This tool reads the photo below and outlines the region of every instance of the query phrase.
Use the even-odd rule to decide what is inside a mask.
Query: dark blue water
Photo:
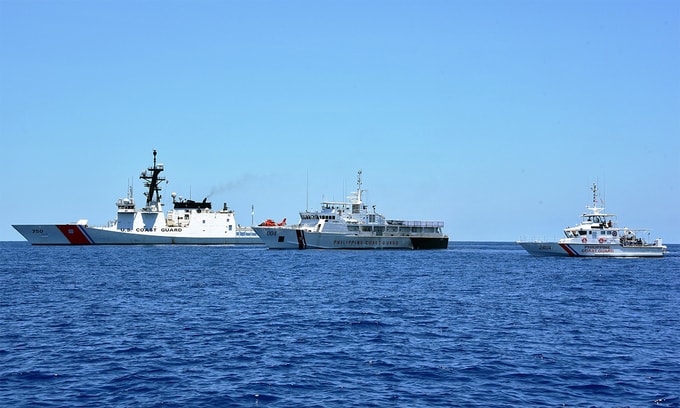
[[[126,247],[33,247],[25,243],[0,243],[0,406],[208,406],[285,407],[371,406],[436,407],[463,406],[680,407],[680,246],[670,246],[671,253],[664,259],[533,258],[513,243],[455,243],[446,251],[276,251],[257,248],[166,246]]]

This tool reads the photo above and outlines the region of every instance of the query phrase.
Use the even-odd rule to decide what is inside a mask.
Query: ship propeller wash
[[[650,244],[642,235],[649,235],[649,231],[645,229],[634,229],[618,226],[616,214],[607,214],[604,207],[598,207],[598,200],[597,185],[593,183],[593,205],[585,208],[590,211],[581,215],[581,223],[573,227],[564,228],[565,237],[555,242],[533,241],[518,241],[516,242],[532,255],[541,256],[622,257],[662,257],[667,251],[667,247],[663,245],[661,239],[656,239]]]
[[[89,226],[87,220],[81,220],[75,223],[53,224],[12,225],[22,236],[33,245],[105,245],[166,244],[214,245],[227,244],[263,244],[251,227],[237,225],[235,218],[235,213],[225,205],[221,210],[215,211],[207,198],[199,202],[188,199],[183,199],[172,192],[174,208],[165,214],[161,200],[161,183],[166,180],[161,174],[164,170],[164,165],[156,161],[157,151],[153,150],[153,166],[142,172],[140,177],[144,182],[146,200],[144,208],[136,209],[131,187],[127,197],[117,200],[117,218],[106,226]]]
[[[286,225],[285,218],[280,224],[269,219],[253,229],[270,249],[304,249],[308,248],[319,249],[444,249],[448,247],[448,238],[442,231],[444,223],[440,221],[420,221],[390,220],[375,211],[375,205],[370,209],[362,200],[361,177],[359,170],[357,180],[357,190],[348,197],[349,201],[343,202],[325,201],[321,203],[321,210],[300,212],[300,222],[295,225]]]

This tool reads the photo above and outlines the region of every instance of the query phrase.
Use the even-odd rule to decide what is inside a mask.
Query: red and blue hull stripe
[[[70,244],[77,245],[90,245],[94,244],[94,242],[87,232],[84,226],[80,225],[68,224],[64,224],[60,225],[57,225],[57,227],[61,232],[68,240]]]
[[[561,243],[560,246],[569,256],[581,256],[577,251],[573,249],[570,245]]]

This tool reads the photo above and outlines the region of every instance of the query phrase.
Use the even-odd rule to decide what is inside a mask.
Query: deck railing
[[[386,220],[387,224],[392,225],[404,226],[413,227],[443,227],[445,222],[441,221],[418,221],[396,220]]]

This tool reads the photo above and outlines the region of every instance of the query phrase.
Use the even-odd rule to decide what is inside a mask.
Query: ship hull
[[[338,233],[317,232],[301,229],[281,227],[252,227],[269,249],[393,249],[446,249],[448,245],[448,237],[437,236],[433,237],[403,236],[384,236],[348,234]]]
[[[662,257],[666,251],[666,247],[662,245],[624,246],[618,244],[606,243],[602,244],[598,243],[577,243],[555,242],[520,242],[516,242],[532,255],[537,256],[589,257]]]
[[[121,231],[114,228],[104,227],[91,227],[79,224],[61,224],[39,225],[12,225],[28,242],[34,245],[179,245],[263,245],[262,240],[247,227],[231,235],[211,234],[202,234],[179,228],[162,228],[168,231],[144,231],[140,232],[126,231]]]

